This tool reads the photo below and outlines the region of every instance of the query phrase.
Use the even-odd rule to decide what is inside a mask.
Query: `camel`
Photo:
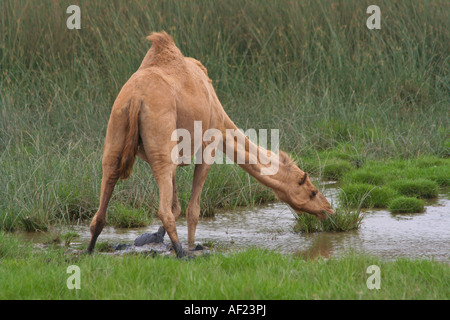
[[[271,155],[270,151],[265,150],[252,142],[244,135],[245,146],[238,147],[235,138],[226,137],[227,128],[240,132],[224,110],[216,94],[206,68],[198,61],[192,58],[183,56],[170,35],[164,32],[153,32],[148,38],[152,43],[139,68],[123,86],[113,105],[107,128],[102,159],[102,174],[101,191],[99,207],[90,224],[91,238],[87,252],[93,252],[97,239],[106,223],[106,210],[118,178],[124,179],[128,178],[132,170],[136,155],[149,164],[152,170],[159,189],[159,200],[158,215],[171,241],[177,256],[182,257],[187,254],[180,243],[177,233],[176,222],[181,212],[176,189],[175,173],[178,166],[171,157],[171,152],[178,143],[170,138],[175,129],[183,128],[193,134],[195,121],[201,121],[203,132],[212,127],[223,133],[222,146],[229,145],[234,152],[233,158],[235,162],[239,156],[247,160],[251,158],[256,161],[237,162],[239,166],[264,185],[272,189],[277,197],[297,212],[306,212],[315,216],[319,219],[326,219],[328,214],[335,214],[327,200],[311,182],[307,173],[298,168],[294,161],[285,153],[281,151],[276,157],[271,157],[271,161],[277,161],[277,171],[272,174],[262,174],[268,163],[261,161],[261,155]],[[188,246],[194,245],[196,230],[200,214],[200,197],[211,163],[204,161],[195,164],[191,195],[186,211],[188,234]],[[261,152],[259,158],[249,153],[251,145]],[[209,144],[203,141],[199,147],[203,149]]]

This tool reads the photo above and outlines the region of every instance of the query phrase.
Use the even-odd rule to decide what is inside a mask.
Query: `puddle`
[[[217,212],[215,217],[200,219],[196,234],[196,243],[213,244],[218,247],[231,248],[238,248],[258,247],[272,249],[287,253],[293,253],[312,257],[321,255],[327,257],[344,253],[351,249],[355,251],[390,259],[401,257],[433,259],[443,261],[450,261],[450,202],[448,194],[441,194],[437,200],[428,203],[424,213],[395,215],[385,210],[368,210],[366,214],[360,229],[342,233],[332,232],[325,232],[308,234],[292,232],[296,221],[287,205],[280,203],[272,203],[265,206],[253,208],[240,208],[232,210]],[[156,218],[154,223],[144,228],[128,229],[105,227],[99,238],[100,242],[107,241],[114,244],[121,243],[132,244],[139,235],[148,232],[156,232],[161,223]],[[187,234],[187,226],[185,218],[180,218],[177,222],[178,236],[186,248]],[[81,235],[77,242],[87,243],[91,237],[87,226],[74,226],[73,230]],[[323,193],[335,203],[338,189],[329,184]],[[170,242],[166,234],[165,243]]]

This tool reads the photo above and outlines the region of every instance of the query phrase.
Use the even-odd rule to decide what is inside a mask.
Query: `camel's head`
[[[312,184],[307,173],[300,170],[290,158],[285,153],[280,153],[280,161],[284,168],[283,179],[278,190],[274,190],[278,198],[288,204],[297,212],[305,212],[314,215],[321,220],[327,220],[327,214],[334,214],[334,211],[329,203],[322,193]]]

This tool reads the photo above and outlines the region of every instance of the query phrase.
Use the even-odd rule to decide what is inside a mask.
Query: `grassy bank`
[[[294,230],[300,232],[336,231],[340,232],[358,229],[364,217],[364,212],[360,209],[373,208],[384,208],[393,213],[422,213],[425,209],[425,200],[436,199],[441,192],[445,193],[450,183],[450,159],[433,156],[423,156],[410,159],[392,159],[384,161],[374,161],[350,153],[344,148],[317,153],[315,158],[297,158],[301,168],[302,167],[313,175],[320,178],[315,185],[321,185],[321,180],[335,180],[339,189],[338,202],[334,204],[336,215],[325,221],[320,221],[307,214],[298,214],[297,223]]]
[[[450,269],[448,264],[424,260],[413,260],[401,259],[394,261],[387,261],[377,258],[350,253],[342,257],[325,260],[304,260],[298,257],[262,250],[251,250],[218,254],[186,261],[173,258],[153,258],[136,255],[117,257],[98,254],[91,256],[76,256],[58,248],[34,251],[29,245],[0,233],[0,299],[446,299],[450,298],[449,286]],[[380,269],[381,289],[368,290],[366,284],[369,275],[365,272],[370,265],[377,265]],[[80,290],[69,290],[66,285],[69,275],[66,270],[71,264],[80,267]]]
[[[317,170],[325,172],[327,167],[329,172],[340,172],[335,175],[335,180],[339,181],[341,190],[339,197],[341,205],[348,207],[363,208],[391,208],[393,212],[423,212],[424,206],[424,200],[437,198],[441,189],[450,186],[450,159],[431,156],[418,157],[411,159],[394,159],[383,161],[375,161],[371,160],[366,162],[352,161],[350,155],[343,153],[339,153],[335,150],[330,153],[325,153],[321,155],[323,166]],[[404,202],[404,208],[399,207]],[[326,178],[326,174],[321,176]]]
[[[379,1],[382,12],[382,30],[368,30],[365,25],[368,2],[353,0],[340,3],[333,1],[317,1],[301,2],[284,0],[212,1],[111,1],[107,6],[104,2],[78,1],[82,12],[81,30],[68,30],[66,9],[73,1],[4,0],[0,5],[0,230],[45,230],[50,225],[69,223],[91,217],[97,208],[100,187],[102,146],[110,109],[122,85],[138,67],[150,45],[144,37],[152,31],[165,30],[171,34],[184,54],[201,60],[206,67],[226,111],[240,128],[280,129],[281,148],[313,162],[316,154],[338,149],[353,157],[336,164],[336,169],[319,165],[327,178],[341,179],[348,168],[354,169],[371,160],[408,159],[424,155],[432,155],[440,158],[449,156],[449,60],[450,27],[444,3],[437,1]],[[274,200],[273,195],[237,167],[220,165],[213,168],[206,183],[202,199],[203,214],[213,215],[215,208],[258,203]],[[130,179],[117,185],[112,201],[120,225],[122,216],[138,216],[139,209],[154,215],[157,205],[157,188],[148,166],[139,161]],[[186,167],[177,172],[181,205],[186,206],[191,186],[192,168]],[[429,167],[423,174],[438,179],[442,174]]]

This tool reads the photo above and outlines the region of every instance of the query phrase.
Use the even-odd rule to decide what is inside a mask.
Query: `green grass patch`
[[[142,227],[147,225],[151,223],[152,219],[150,219],[148,210],[144,208],[131,208],[119,203],[120,204],[116,204],[109,210],[108,223],[116,227],[127,228],[131,228]]]
[[[69,247],[72,241],[79,238],[81,236],[77,233],[72,231],[69,231],[61,235],[61,239],[64,241],[64,245],[67,247]]]
[[[444,187],[446,186],[450,186],[450,163],[448,163],[448,164],[440,166],[436,166],[423,168],[418,172],[418,176],[435,182],[440,186]]]
[[[0,251],[1,255],[0,276],[0,299],[48,299],[52,300],[81,299],[185,299],[189,300],[218,299],[232,300],[237,299],[249,300],[254,299],[448,299],[449,291],[450,268],[448,264],[434,261],[402,259],[388,261],[375,257],[351,253],[338,258],[306,260],[292,255],[285,255],[267,250],[251,249],[240,252],[229,252],[188,260],[161,257],[151,258],[147,256],[133,255],[115,257],[98,253],[93,255],[73,255],[60,248],[55,247],[44,251],[33,251],[28,244],[10,238],[7,243],[2,237]],[[379,265],[381,272],[381,288],[377,290],[369,290],[366,285],[369,276],[366,272],[370,265]],[[71,264],[80,267],[80,289],[69,290],[66,285],[69,275],[66,270]],[[26,250],[15,250],[25,245]]]
[[[428,168],[433,167],[431,168],[440,167],[447,167],[450,163],[449,159],[447,157],[447,159],[429,155],[425,155],[412,160],[417,167],[420,168]]]
[[[401,196],[401,197],[396,198],[391,202],[389,206],[389,210],[393,213],[419,213],[424,212],[424,201],[421,199],[419,199],[412,197]]]
[[[371,160],[366,162],[361,168],[345,173],[341,180],[343,183],[366,183],[380,186],[385,184],[394,180],[415,179],[426,179],[434,181],[440,186],[447,186],[450,182],[450,159],[431,156],[423,156],[421,157],[406,159],[393,159],[385,161],[377,161]]]
[[[364,215],[360,209],[353,210],[348,208],[344,208],[340,207],[340,208],[335,209],[335,215],[328,215],[328,220],[318,220],[315,216],[305,213],[301,213],[296,216],[297,221],[294,227],[294,232],[302,232],[309,233],[327,231],[340,232],[344,232],[357,229],[359,228],[362,222]]]
[[[342,179],[344,183],[348,182],[353,183],[358,183],[374,185],[380,186],[384,184],[387,178],[385,173],[379,171],[369,167],[366,167],[346,173]]]
[[[343,175],[341,188],[340,199],[344,205],[349,205],[356,207],[360,205],[364,208],[374,207],[379,208],[387,208],[393,199],[401,195],[408,197],[425,198],[436,198],[439,193],[439,188],[448,185],[450,176],[450,163],[449,159],[432,156],[424,156],[411,159],[393,159],[386,161],[366,161],[363,167],[348,172]]]
[[[23,243],[19,240],[10,234],[0,231],[0,264],[3,259],[14,259],[27,258],[31,256],[32,250],[32,245],[28,242]]]
[[[341,202],[344,206],[354,207],[369,208],[375,207],[376,208],[386,208],[392,199],[397,195],[396,191],[390,188],[386,187],[379,187],[374,185],[359,183],[353,183],[342,186],[339,194],[339,198]]]
[[[322,178],[324,179],[331,180],[340,180],[342,176],[353,168],[351,164],[347,161],[345,160],[335,159],[331,159],[333,160],[328,160],[324,166],[323,170],[323,174]]]
[[[388,187],[382,186],[384,187],[377,187],[370,192],[368,199],[368,203],[370,207],[379,208],[386,208],[389,204],[392,199],[397,196],[397,192],[393,189]]]
[[[425,179],[406,179],[404,180],[397,180],[390,183],[389,184],[390,187],[395,190],[399,193],[406,196],[410,197],[425,198],[436,198],[438,195],[438,183]]]

